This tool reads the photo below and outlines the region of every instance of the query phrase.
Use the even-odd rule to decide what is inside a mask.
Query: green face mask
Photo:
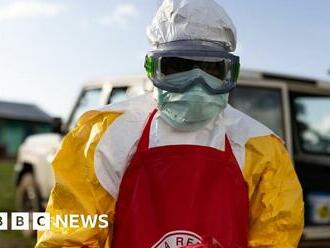
[[[228,102],[228,98],[229,94],[220,94],[214,95],[210,94],[201,86],[197,85],[183,94],[170,92],[158,89],[158,105],[161,117],[168,123],[175,128],[182,131],[194,131],[203,127],[216,116],[225,109]]]

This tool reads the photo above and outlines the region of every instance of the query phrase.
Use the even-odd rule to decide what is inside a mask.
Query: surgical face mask
[[[181,131],[194,131],[203,127],[224,110],[227,105],[229,93],[213,95],[207,92],[204,87],[198,85],[191,88],[186,93],[174,93],[158,89],[158,105],[161,117],[162,118],[173,127]]]

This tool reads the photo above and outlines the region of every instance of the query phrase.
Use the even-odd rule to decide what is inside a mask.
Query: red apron
[[[199,247],[247,248],[248,236],[248,190],[242,174],[227,138],[224,152],[210,147],[194,145],[175,145],[149,148],[149,136],[152,120],[157,110],[155,110],[148,119],[136,151],[124,175],[120,188],[116,209],[112,248],[164,248]],[[194,246],[202,243],[206,246]],[[211,244],[208,240],[213,240]]]

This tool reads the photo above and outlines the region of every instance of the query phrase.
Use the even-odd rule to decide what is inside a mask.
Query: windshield
[[[277,88],[267,88],[244,86],[239,86],[234,90],[233,90],[230,96],[230,104],[237,109],[262,123],[269,128],[276,134],[284,140],[285,139],[284,124],[283,110],[282,101],[282,96],[281,89]]]
[[[112,104],[124,101],[130,98],[145,94],[146,92],[141,84],[137,84],[130,87],[114,87],[109,98],[108,103]]]
[[[326,154],[330,154],[330,97],[322,97],[304,96],[294,98],[295,114],[295,118],[298,131],[299,142],[303,151],[311,153]]]
[[[112,89],[110,97],[108,103],[114,104],[115,103],[121,102],[127,100],[127,87],[117,87],[119,88],[114,88]]]
[[[101,94],[102,92],[102,88],[95,88],[97,89],[92,89],[84,90],[74,111],[70,119],[69,128],[70,129],[72,129],[75,125],[78,120],[83,113],[99,106]]]

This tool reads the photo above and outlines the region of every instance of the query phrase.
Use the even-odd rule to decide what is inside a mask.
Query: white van
[[[305,219],[306,226],[301,247],[330,247],[330,83],[315,80],[276,74],[243,70],[239,79],[238,86],[231,94],[230,101],[231,105],[263,123],[286,141],[287,148],[291,154],[294,161],[296,170],[302,184],[304,192],[306,210]],[[126,77],[103,81],[89,82],[84,86],[67,122],[60,133],[34,135],[27,138],[20,148],[16,167],[17,177],[17,205],[21,211],[37,211],[42,210],[46,203],[54,183],[50,166],[50,162],[54,155],[64,134],[74,126],[76,121],[83,112],[103,105],[115,102],[153,90],[152,83],[144,76],[137,76],[133,77]]]

